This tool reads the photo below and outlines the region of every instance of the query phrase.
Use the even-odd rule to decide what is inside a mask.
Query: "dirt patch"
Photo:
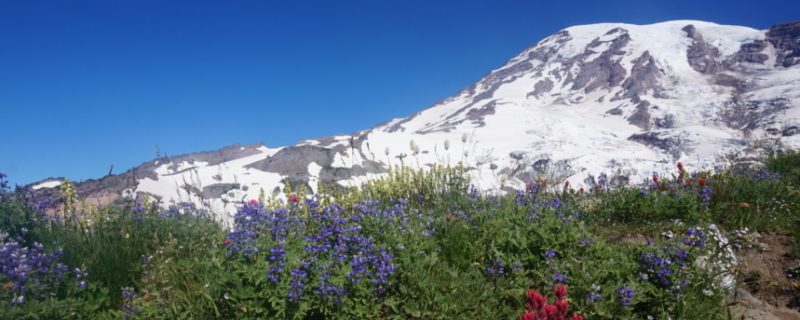
[[[762,319],[764,315],[760,312],[767,312],[779,316],[778,319],[800,319],[800,309],[795,300],[800,294],[800,279],[787,277],[787,269],[797,267],[800,263],[800,258],[792,254],[793,237],[771,234],[763,234],[759,241],[763,245],[763,250],[754,248],[737,251],[737,257],[739,261],[739,270],[738,277],[740,289],[736,298],[737,302],[743,306],[745,310],[743,319]],[[746,317],[749,313],[750,317]]]

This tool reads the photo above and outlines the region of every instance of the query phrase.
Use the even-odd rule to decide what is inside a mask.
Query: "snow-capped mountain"
[[[152,160],[124,173],[78,183],[79,194],[102,204],[135,192],[152,194],[165,202],[190,201],[206,206],[218,213],[231,213],[241,201],[258,197],[260,191],[281,194],[284,179],[315,189],[318,181],[334,182],[350,187],[385,174],[392,164],[416,167],[463,162],[477,187],[488,191],[521,186],[526,181],[544,176],[557,181],[567,180],[575,187],[594,185],[599,176],[615,185],[641,181],[655,172],[670,172],[679,160],[691,169],[711,169],[732,152],[749,152],[766,143],[800,148],[800,22],[778,25],[766,30],[696,21],[671,21],[648,25],[609,23],[569,27],[540,41],[466,89],[412,116],[397,119],[357,133],[303,141],[293,146],[274,148],[259,145],[233,146],[214,151]],[[58,182],[44,181],[33,186],[42,190],[55,187]]]

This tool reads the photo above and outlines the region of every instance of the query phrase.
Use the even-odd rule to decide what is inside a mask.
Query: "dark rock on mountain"
[[[776,64],[787,68],[800,63],[800,21],[787,23],[772,26],[766,34],[768,40],[777,50]]]
[[[701,73],[708,74],[715,73],[723,69],[722,64],[715,60],[720,56],[719,49],[705,42],[702,35],[697,30],[694,25],[690,24],[681,29],[686,32],[687,36],[692,39],[692,43],[687,52],[687,56],[690,66],[695,70]]]

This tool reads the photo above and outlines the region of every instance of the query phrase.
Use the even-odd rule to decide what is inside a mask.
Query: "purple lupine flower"
[[[470,185],[468,196],[471,200],[477,200],[479,196],[479,194],[478,190],[474,185]]]
[[[517,206],[528,206],[529,202],[527,195],[524,191],[518,190],[516,193],[515,198],[515,202]]]
[[[710,203],[713,192],[712,189],[706,186],[702,189],[701,193],[703,204],[706,207],[708,207],[709,203]]]
[[[557,255],[557,251],[552,249],[549,249],[544,252],[544,256],[547,258],[553,258]]]
[[[381,248],[380,248],[377,254],[373,260],[372,265],[374,269],[374,276],[371,282],[378,285],[378,291],[381,292],[384,286],[389,283],[389,277],[396,272],[396,267],[392,261],[394,256],[389,252]]]
[[[78,286],[80,289],[84,289],[88,288],[88,284],[86,280],[88,276],[88,274],[85,269],[86,268],[82,269],[76,267],[72,270],[75,275],[75,281],[77,282]]]
[[[350,282],[357,284],[361,282],[362,278],[366,275],[368,271],[369,261],[367,257],[361,255],[353,257],[350,263],[351,269],[348,275]]]
[[[567,280],[567,276],[564,274],[559,272],[552,275],[553,280],[557,282],[558,283],[565,283]]]
[[[23,303],[30,299],[45,298],[51,295],[64,278],[69,268],[59,261],[63,255],[63,250],[57,250],[46,251],[44,245],[35,242],[29,247],[22,245],[22,237],[10,238],[7,233],[0,232],[0,278],[4,278],[9,285],[11,292],[17,299],[16,303]]]
[[[124,319],[129,319],[134,317],[140,311],[139,307],[134,304],[134,300],[136,296],[134,289],[130,287],[121,287],[121,292],[123,300],[122,310]]]
[[[555,197],[553,199],[552,197],[550,204],[549,202],[549,207],[557,209],[559,209],[563,206],[562,205],[559,199]]]
[[[538,219],[537,209],[535,208],[531,208],[527,218],[527,222],[530,223]]]
[[[633,299],[635,295],[635,292],[633,288],[624,285],[618,289],[617,292],[617,296],[621,305],[625,307],[629,307],[633,302]]]
[[[761,170],[753,171],[749,172],[749,174],[744,174],[740,173],[739,175],[743,175],[753,180],[759,181],[768,180],[776,180],[780,179],[780,174],[773,172],[770,171],[766,169],[759,169]]]
[[[697,248],[704,248],[707,240],[707,236],[704,231],[698,228],[689,228],[687,231],[687,236],[684,237],[682,241],[685,245]]]
[[[663,286],[669,286],[670,282],[670,277],[673,271],[671,266],[673,262],[671,259],[661,257],[657,254],[651,253],[644,253],[642,259],[644,265],[648,274],[655,276],[656,280]]]
[[[457,215],[465,221],[469,223],[473,223],[474,222],[474,218],[462,211],[458,211],[457,214]]]
[[[345,288],[328,280],[332,275],[343,270],[348,270],[345,278],[348,284],[355,285],[366,283],[373,287],[376,293],[382,293],[389,281],[389,278],[396,270],[391,253],[384,248],[375,246],[372,239],[364,233],[360,223],[368,219],[384,223],[405,224],[407,200],[401,199],[388,201],[392,205],[382,210],[375,201],[366,201],[358,204],[353,207],[356,214],[345,214],[337,204],[310,210],[309,221],[315,232],[305,236],[306,242],[304,249],[310,260],[303,261],[304,268],[316,271],[319,281],[313,290],[318,296],[331,299],[334,303],[340,303],[346,294]]]
[[[298,303],[303,295],[305,288],[307,272],[301,269],[294,268],[290,272],[291,279],[289,284],[290,286],[289,291],[287,295],[287,299],[289,302]]]
[[[319,283],[315,289],[315,293],[320,296],[324,298],[331,298],[335,304],[342,304],[342,299],[346,294],[346,290],[330,282],[326,279]]]
[[[284,261],[280,261],[275,264],[270,266],[267,271],[267,278],[273,283],[277,283],[279,282],[281,278],[281,274],[284,272],[285,268],[285,263]]]
[[[689,258],[689,253],[687,250],[683,249],[676,249],[673,256],[676,258],[676,262],[685,265],[687,261]]]
[[[490,262],[492,263],[487,267],[486,272],[489,276],[495,277],[502,276],[504,273],[503,263],[502,260],[498,259],[494,259]]]

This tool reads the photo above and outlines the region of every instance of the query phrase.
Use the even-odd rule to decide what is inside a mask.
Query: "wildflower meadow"
[[[800,238],[800,154],[785,151],[762,159],[762,163],[703,172],[689,172],[678,162],[673,172],[654,173],[650,180],[612,189],[602,178],[597,185],[577,189],[562,182],[537,179],[516,192],[486,193],[473,189],[463,167],[438,167],[423,171],[395,167],[388,176],[356,188],[318,188],[318,195],[296,190],[282,200],[267,196],[242,203],[230,226],[219,223],[210,212],[191,204],[166,205],[147,197],[121,200],[102,208],[83,203],[70,183],[62,183],[59,199],[44,199],[23,187],[12,189],[0,174],[0,319],[462,319],[735,319],[736,291],[746,287],[739,269],[741,252],[758,249],[748,241],[754,235]],[[797,281],[798,269],[788,268],[785,282]],[[800,286],[783,294],[800,301]],[[797,258],[800,248],[793,247],[790,254]]]

